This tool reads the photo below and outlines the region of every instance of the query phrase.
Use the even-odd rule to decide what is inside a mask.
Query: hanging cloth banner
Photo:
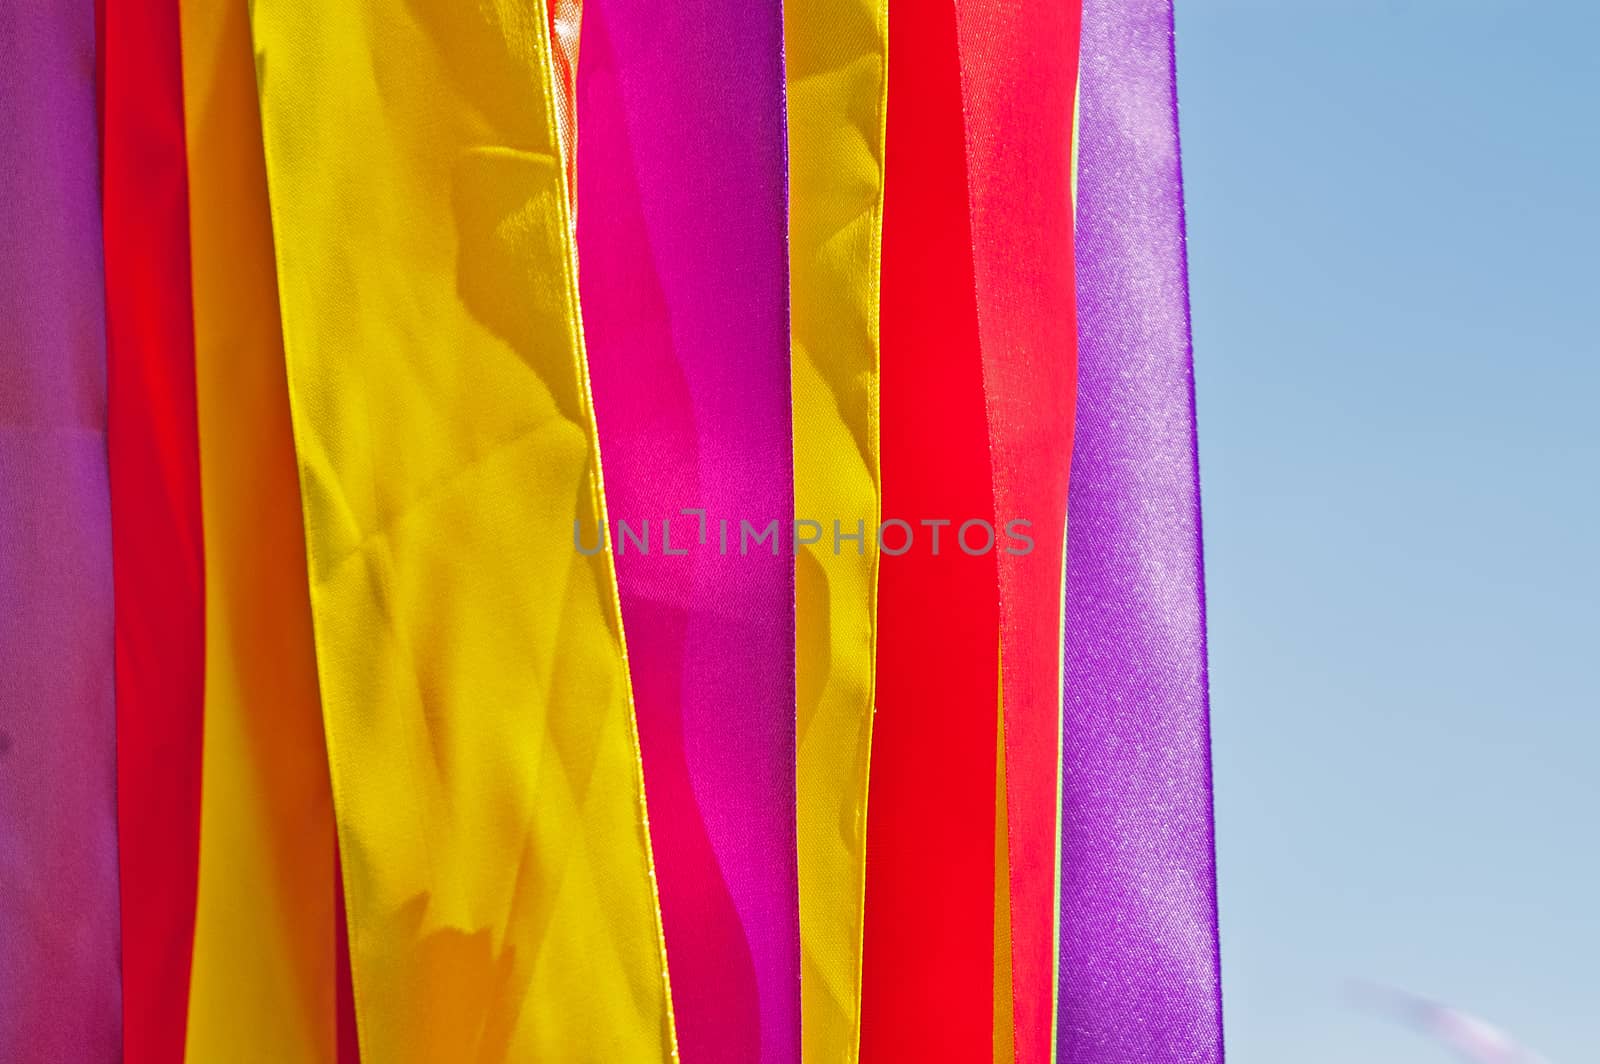
[[[800,1053],[800,979],[796,852],[794,582],[789,529],[794,508],[791,440],[782,7],[776,0],[707,0],[665,5],[649,0],[585,0],[578,84],[578,227],[584,314],[637,709],[682,1056],[686,1064],[794,1064]],[[624,524],[650,546],[619,534]]]
[[[1179,1060],[1217,1064],[1222,1060],[1202,569],[1184,230],[1169,0],[1085,0],[1083,30],[1078,197],[1079,405],[1070,502],[1065,648],[1059,1060],[1092,1064]]]
[[[924,4],[891,11],[882,277],[881,422],[882,500],[885,528],[879,581],[876,710],[872,738],[865,915],[861,1056],[866,1061],[991,1060],[995,1041],[996,829],[999,622],[994,511],[977,315],[955,11],[949,4]]]
[[[1012,1001],[997,1023],[1014,1022],[1016,1060],[1022,1064],[1049,1064],[1054,1037],[1059,795],[1062,587],[1076,383],[1072,217],[1073,128],[1081,10],[1078,3],[1010,5],[959,0],[957,5],[979,325],[997,520],[1028,535],[1032,549],[998,551]]]
[[[0,1061],[42,1060],[110,1064],[121,1060],[111,532],[106,446],[105,332],[95,97],[95,21],[92,0],[40,4],[27,0],[0,1],[0,323],[0,664]]]
[[[878,440],[879,300],[887,34],[886,0],[819,0],[784,5],[789,143],[790,275],[796,519],[816,541],[796,550],[797,781],[802,971],[803,1060],[847,1062],[857,1059],[860,1029],[862,925],[869,753],[871,740],[878,552],[874,537],[859,554],[852,543],[835,552],[832,521],[853,532],[859,520],[874,530],[880,522]]]
[[[205,654],[204,577],[179,7],[176,1],[102,0],[103,198],[109,392],[108,433],[116,605],[117,766],[125,1060],[130,1064],[166,1064],[184,1059],[198,862]]]
[[[578,313],[568,200],[554,105],[549,24],[544,4],[421,2],[401,8],[371,0],[318,8],[287,0],[255,0],[252,19],[291,404],[304,504],[311,601],[349,920],[350,954],[362,1058],[383,1064],[453,1060],[669,1060],[675,1050],[638,755],[610,556],[575,552],[571,530],[605,519]]]
[[[336,844],[311,626],[299,489],[291,431],[247,5],[211,0],[182,0],[181,9],[195,322],[195,356],[206,573],[205,725],[198,892],[187,1032],[187,1060],[228,1060],[247,1045],[259,1058],[315,1064],[336,1060]]]

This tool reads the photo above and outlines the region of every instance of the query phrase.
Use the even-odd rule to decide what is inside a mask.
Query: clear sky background
[[[1372,978],[1446,1000],[1511,1031],[1557,1064],[1600,1063],[1600,1],[1593,0],[1177,0],[1180,104],[1187,191],[1208,578],[1226,1020],[1230,1064],[1443,1064],[1450,1054],[1348,1001],[1347,981]]]

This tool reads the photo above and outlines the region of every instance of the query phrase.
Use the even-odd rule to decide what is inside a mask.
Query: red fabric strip
[[[998,554],[1016,1061],[1020,1064],[1047,1064],[1051,1057],[1055,976],[1056,847],[1060,724],[1063,552],[1076,399],[1076,329],[1073,255],[1072,138],[1081,16],[1080,3],[1005,5],[962,0],[957,4],[977,298],[997,516],[1002,523],[1027,519],[1034,547],[1028,554]]]
[[[881,457],[884,518],[909,521],[916,539],[910,552],[881,558],[876,699],[869,793],[861,1060],[865,1062],[989,1060],[993,1047],[998,616],[995,554],[967,555],[956,542],[963,521],[994,519],[974,280],[955,21],[950,4],[910,6],[891,17],[881,309]],[[939,554],[924,519],[953,522],[939,529]],[[891,551],[903,543],[903,528],[884,533]],[[983,547],[983,530],[973,527],[968,542]]]
[[[102,25],[103,200],[108,342],[108,440],[113,536],[119,840],[125,1061],[129,1064],[164,1064],[183,1060],[197,877],[204,653],[203,566],[189,248],[185,135],[177,3],[105,0]]]

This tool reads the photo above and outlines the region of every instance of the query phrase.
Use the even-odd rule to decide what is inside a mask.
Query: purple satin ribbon
[[[787,209],[782,12],[779,0],[585,0],[578,76],[577,205],[581,293],[610,518],[638,531],[649,521],[650,553],[614,541],[637,712],[681,1056],[687,1064],[791,1064],[799,1059],[799,948],[796,852],[794,590],[790,532],[793,510],[787,271]],[[741,520],[760,531],[777,521],[778,552],[768,540],[741,554]]]
[[[105,345],[95,100],[94,4],[88,0],[54,3],[0,0],[0,451],[0,1061],[119,1061],[121,1038],[116,830],[111,543],[106,443]]]
[[[1207,1064],[1222,1060],[1202,559],[1183,211],[1172,44],[1172,0],[1084,0],[1076,247],[1079,343],[1079,400],[1069,504],[1064,686],[1063,829],[1058,1056],[1062,1064]]]

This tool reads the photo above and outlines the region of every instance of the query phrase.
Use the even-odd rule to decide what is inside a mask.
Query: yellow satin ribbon
[[[860,1034],[862,930],[868,777],[874,684],[877,552],[832,551],[832,520],[851,530],[859,519],[876,528],[880,511],[878,444],[878,325],[887,43],[886,0],[820,0],[785,6],[789,150],[793,417],[796,517],[823,523],[823,539],[797,556],[797,784],[802,983],[802,1042],[805,1061],[856,1061]]]
[[[201,836],[186,1055],[188,1060],[315,1064],[335,1060],[335,836],[307,591],[301,510],[289,416],[269,214],[246,9],[225,0],[183,0],[180,4],[190,198],[196,369],[206,581],[206,642]]]
[[[365,1063],[464,1061],[666,1061],[674,1041],[636,738],[611,556],[577,554],[572,529],[605,520],[598,451],[582,347],[564,173],[555,121],[548,23],[543,3],[355,0],[338,4],[253,0],[252,15],[293,414],[306,516],[312,604],[346,887],[358,1029]]]

